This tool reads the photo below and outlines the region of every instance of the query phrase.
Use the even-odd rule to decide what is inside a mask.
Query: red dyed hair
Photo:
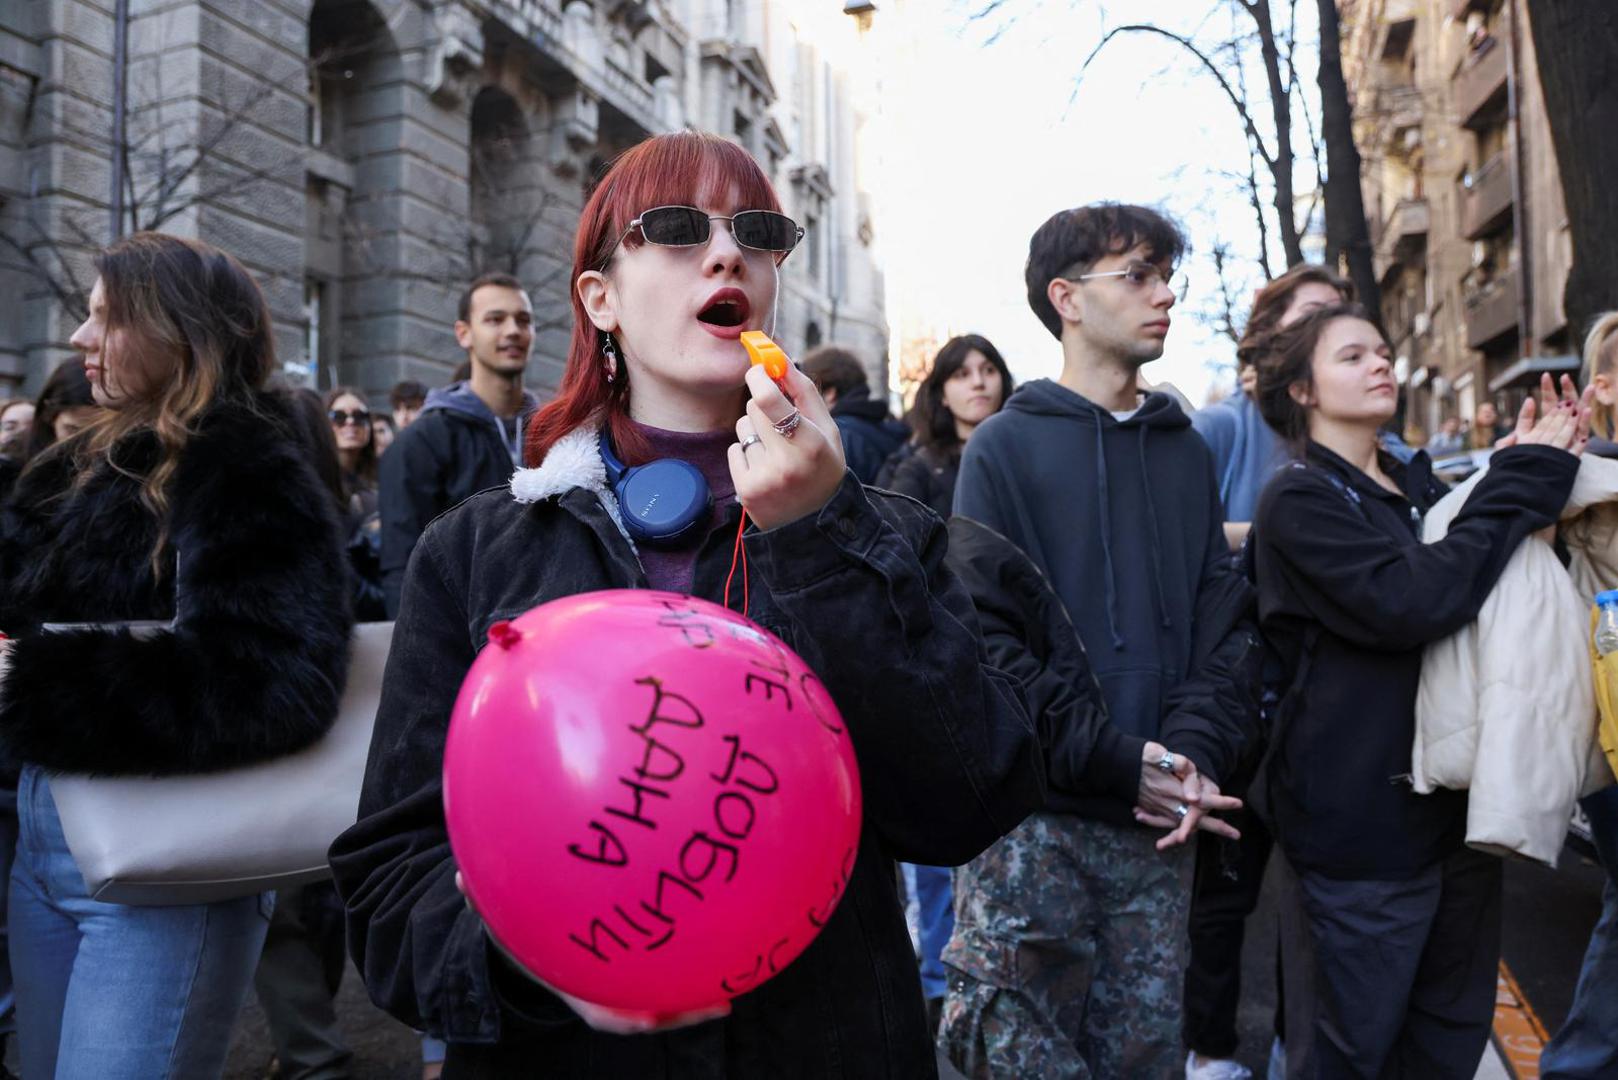
[[[653,136],[616,157],[582,210],[574,247],[573,282],[587,271],[606,269],[615,243],[641,211],[664,205],[700,206],[717,200],[714,194],[736,192],[738,209],[782,210],[775,191],[761,168],[742,147],[719,136],[693,131]],[[600,332],[589,319],[575,287],[571,299],[574,321],[568,359],[557,396],[538,411],[528,429],[524,456],[530,467],[539,464],[559,438],[598,419],[607,425],[615,450],[624,462],[635,465],[649,459],[651,450],[629,419],[629,378],[623,372],[609,385],[605,378]],[[638,245],[638,235],[624,238],[625,248]]]

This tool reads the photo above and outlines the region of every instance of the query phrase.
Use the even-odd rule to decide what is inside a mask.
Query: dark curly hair
[[[1106,255],[1126,252],[1142,244],[1147,246],[1149,262],[1177,264],[1188,249],[1186,238],[1176,224],[1157,210],[1134,205],[1104,202],[1058,212],[1041,225],[1031,239],[1025,274],[1028,302],[1036,317],[1060,341],[1063,322],[1046,295],[1051,280],[1087,271]]]

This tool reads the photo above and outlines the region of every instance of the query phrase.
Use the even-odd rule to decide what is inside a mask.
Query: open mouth
[[[739,327],[744,324],[750,313],[750,305],[745,295],[738,289],[724,289],[715,293],[698,313],[697,317],[699,321],[712,326],[727,328]]]

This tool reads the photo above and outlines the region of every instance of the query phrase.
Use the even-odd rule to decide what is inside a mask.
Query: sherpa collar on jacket
[[[597,424],[578,427],[556,441],[538,466],[516,469],[510,481],[511,494],[520,503],[530,504],[557,498],[576,487],[594,492],[622,535],[634,546],[623,521],[618,501],[609,484],[599,445],[600,429]]]

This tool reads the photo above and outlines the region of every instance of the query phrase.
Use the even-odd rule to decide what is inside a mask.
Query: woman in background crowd
[[[349,387],[337,387],[326,394],[325,401],[330,428],[335,443],[347,505],[344,524],[351,564],[357,578],[356,618],[361,621],[376,621],[385,618],[380,565],[380,520],[378,508],[376,437],[372,425],[373,417],[359,391]]]
[[[970,333],[952,338],[941,347],[927,376],[918,389],[912,415],[915,436],[912,449],[895,452],[891,478],[885,487],[923,502],[945,519],[951,515],[955,485],[964,444],[981,422],[1001,409],[1014,387],[1014,380],[1000,352],[984,337]],[[902,868],[910,898],[914,902],[923,989],[931,1030],[937,1029],[947,986],[941,953],[954,927],[950,869],[905,863]]]
[[[56,443],[67,439],[91,424],[100,414],[100,409],[92,394],[92,388],[82,359],[70,359],[57,366],[47,378],[36,401],[32,426],[27,446],[26,458],[31,459]]]
[[[1605,874],[1600,919],[1592,932],[1566,1021],[1544,1048],[1539,1069],[1544,1080],[1597,1080],[1618,1075],[1618,786],[1611,786],[1580,801]],[[1583,374],[1586,385],[1593,387],[1595,398],[1591,412],[1591,439],[1586,452],[1607,458],[1618,458],[1618,311],[1599,315],[1585,341]]]
[[[892,472],[889,488],[927,504],[942,517],[950,516],[961,454],[967,440],[979,424],[1000,409],[1014,388],[1014,380],[1003,358],[987,339],[974,333],[951,338],[938,352],[930,372],[918,389],[913,414],[916,433],[914,452],[902,457]]]
[[[337,520],[279,399],[264,388],[276,365],[270,312],[256,283],[234,258],[198,241],[139,232],[99,254],[89,316],[71,339],[102,412],[87,429],[30,460],[0,515],[0,627],[13,636],[0,647],[0,750],[22,766],[18,797],[19,839],[10,885],[11,947],[23,1076],[34,1077],[217,1077],[262,945],[273,899],[269,893],[201,905],[129,906],[92,900],[64,837],[48,778],[56,772],[157,776],[211,771],[292,753],[316,741],[334,721],[346,672],[349,607]]]
[[[1538,419],[1532,398],[1523,408],[1512,447],[1499,450],[1442,541],[1422,543],[1420,517],[1443,493],[1424,454],[1407,466],[1379,447],[1378,434],[1398,406],[1390,345],[1362,309],[1349,305],[1322,308],[1279,336],[1260,358],[1258,396],[1264,416],[1298,456],[1265,487],[1252,534],[1262,629],[1288,672],[1263,782],[1286,872],[1286,1059],[1288,1077],[1399,1076],[1471,1080],[1489,1040],[1502,926],[1500,859],[1465,847],[1466,791],[1415,795],[1409,776],[1423,648],[1474,619],[1519,542],[1556,521],[1572,487],[1588,432],[1588,407],[1547,387]]]
[[[31,430],[36,406],[31,398],[8,399],[0,404],[0,456],[12,460],[21,460],[25,454],[27,438]]]

